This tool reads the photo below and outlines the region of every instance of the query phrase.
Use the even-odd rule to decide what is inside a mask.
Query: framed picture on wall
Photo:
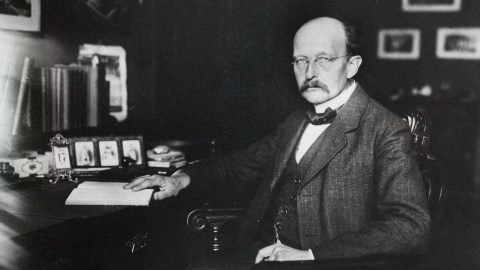
[[[409,12],[446,12],[459,11],[461,8],[461,0],[402,0],[402,10]]]
[[[439,28],[437,31],[437,35],[436,54],[438,58],[455,59],[480,59],[480,28]]]
[[[40,31],[40,0],[20,0],[14,1],[0,0],[0,28],[12,30],[29,31]]]
[[[379,58],[388,59],[418,59],[420,55],[420,38],[421,34],[419,29],[380,29],[378,36],[378,43],[377,54]]]

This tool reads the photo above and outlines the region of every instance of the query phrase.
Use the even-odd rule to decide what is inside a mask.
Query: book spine
[[[78,125],[79,120],[78,113],[78,84],[79,74],[78,76],[79,71],[77,70],[73,70],[71,74],[71,79],[70,77],[71,85],[70,83],[71,88],[71,92],[70,96],[71,102],[71,106],[70,106],[72,109],[70,114],[70,118],[71,126],[74,130],[79,128],[79,123]]]
[[[64,130],[69,130],[70,128],[70,111],[71,109],[69,105],[70,99],[70,91],[71,93],[70,84],[70,79],[71,71],[67,69],[61,69],[62,75],[62,80],[61,78],[62,85],[61,92],[60,90],[61,96],[61,112],[60,116],[62,121],[61,122],[61,129]]]
[[[88,75],[86,71],[82,71],[81,74],[81,83],[79,87],[81,91],[81,101],[82,103],[80,108],[82,113],[81,116],[82,122],[82,126],[83,128],[88,126],[89,121],[88,116],[88,88]]]
[[[14,118],[13,126],[13,130],[12,134],[15,135],[19,134],[21,123],[22,114],[25,115],[25,100],[31,85],[32,76],[34,63],[33,59],[26,57],[25,59],[21,76],[19,89]]]
[[[88,106],[87,112],[89,121],[88,126],[91,127],[97,127],[99,122],[99,103],[98,96],[99,86],[98,67],[89,67],[88,90],[87,94],[88,98],[88,102],[87,106]]]
[[[13,135],[13,122],[15,113],[15,109],[18,96],[19,80],[19,74],[16,74],[16,69],[15,64],[12,63],[8,68],[8,74],[5,85],[4,89],[4,93],[1,101],[0,102],[0,109],[1,107],[0,115],[2,116],[2,120],[0,126],[0,130],[3,135]]]
[[[108,121],[110,110],[110,93],[109,95],[110,87],[109,83],[106,79],[106,68],[105,64],[97,64],[98,78],[97,83],[98,91],[98,95],[97,93],[98,99],[98,126],[104,126]]]
[[[51,131],[56,131],[58,130],[57,119],[57,113],[58,109],[57,100],[57,83],[56,85],[57,77],[56,68],[54,67],[50,67],[50,71],[49,72],[50,74],[49,87],[51,95],[50,96],[50,110],[51,108],[49,119],[50,117],[51,125]]]
[[[61,107],[62,101],[61,99],[62,95],[61,90],[62,92],[62,69],[60,68],[56,68],[55,70],[56,74],[55,87],[56,92],[55,94],[56,114],[55,112],[56,131],[62,130],[61,129],[61,112],[62,108]]]
[[[32,85],[30,91],[30,98],[29,103],[30,109],[29,118],[30,124],[27,126],[36,131],[42,131],[43,121],[43,110],[42,75],[42,70],[39,68],[33,68],[33,74]]]
[[[42,127],[42,100],[41,77],[41,68],[33,68],[32,73],[32,77],[29,91],[27,96],[26,113],[22,124],[30,130],[41,131]]]
[[[7,62],[0,65],[0,112],[3,111],[4,97],[5,97],[6,89],[6,85],[8,77],[9,63]]]
[[[50,114],[50,107],[49,105],[51,101],[49,94],[50,93],[49,86],[50,75],[49,68],[45,67],[41,68],[41,93],[42,99],[41,103],[42,119],[42,132],[46,132],[50,130],[50,120],[49,122]]]

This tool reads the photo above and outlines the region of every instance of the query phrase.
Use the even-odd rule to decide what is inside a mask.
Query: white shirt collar
[[[337,96],[332,99],[320,104],[315,105],[315,109],[316,113],[322,113],[329,107],[334,110],[338,108],[347,102],[347,101],[356,88],[356,83],[354,79],[352,83],[349,87],[343,91]]]

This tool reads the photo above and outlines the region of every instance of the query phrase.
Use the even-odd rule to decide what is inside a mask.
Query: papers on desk
[[[122,187],[127,183],[119,182],[99,182],[87,181],[78,185],[78,187],[72,190],[69,196],[65,201],[65,205],[119,205],[142,206],[148,206],[150,202],[153,193],[153,189],[147,189],[139,191],[126,190]]]

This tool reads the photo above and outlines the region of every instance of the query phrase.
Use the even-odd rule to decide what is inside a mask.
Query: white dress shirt
[[[311,146],[322,133],[327,129],[330,124],[318,125],[308,124],[303,133],[299,144],[297,149],[295,158],[297,163],[299,163],[301,159]],[[315,109],[316,113],[322,113],[329,107],[334,110],[340,107],[347,102],[347,101],[356,88],[356,82],[354,81],[346,90],[342,91],[339,95],[332,99],[320,104],[315,105]]]

